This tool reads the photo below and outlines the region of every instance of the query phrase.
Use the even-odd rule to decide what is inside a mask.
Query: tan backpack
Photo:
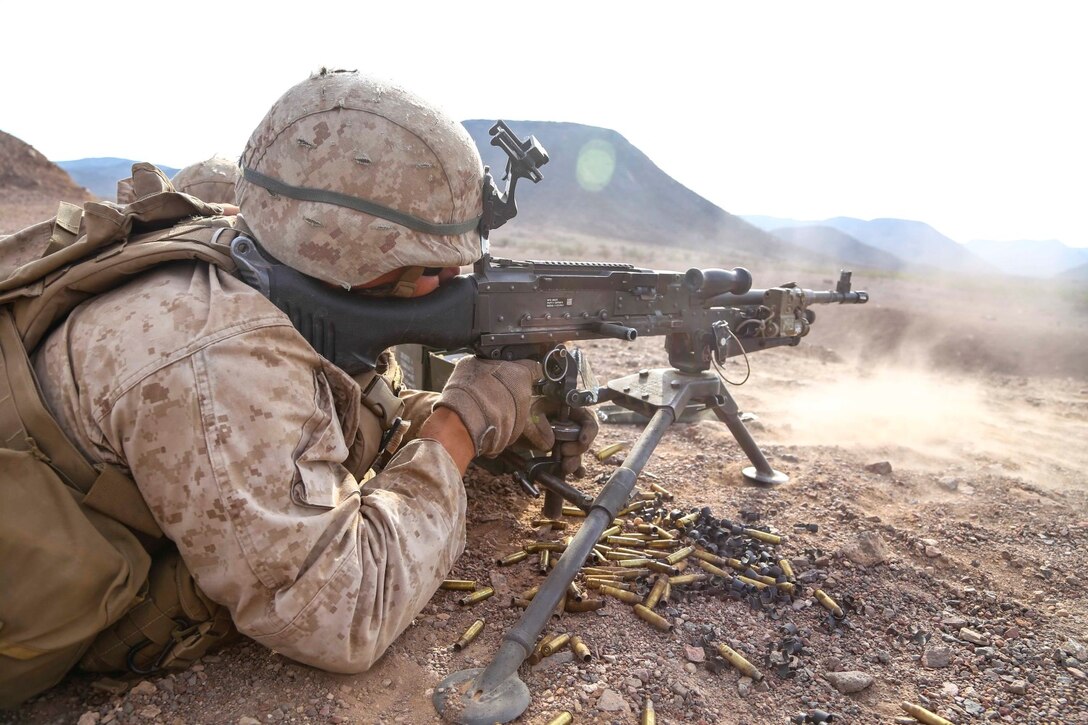
[[[221,217],[222,208],[174,191],[161,171],[146,163],[133,166],[134,202],[123,207],[108,203],[62,204],[55,218],[0,239],[0,707],[11,707],[55,684],[76,663],[95,671],[126,669],[144,673],[163,667],[185,667],[233,632],[228,612],[201,593],[176,553],[170,550],[132,479],[114,466],[88,463],[43,404],[28,354],[78,304],[154,266],[175,260],[200,260],[234,272],[229,242],[242,231],[238,217]]]

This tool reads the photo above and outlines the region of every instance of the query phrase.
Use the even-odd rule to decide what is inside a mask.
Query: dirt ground
[[[540,725],[567,709],[578,723],[635,723],[647,697],[653,700],[659,723],[788,723],[793,716],[824,709],[842,723],[888,723],[906,715],[899,702],[918,703],[956,723],[1088,723],[1088,607],[1082,570],[1088,537],[1088,314],[1077,290],[1035,290],[1009,304],[1009,291],[988,284],[969,289],[922,280],[857,276],[875,295],[867,308],[821,308],[815,331],[800,347],[755,354],[749,382],[731,389],[763,451],[791,481],[774,489],[745,485],[738,472],[747,462],[722,424],[707,420],[675,425],[650,461],[640,487],[656,482],[674,493],[676,509],[711,508],[714,516],[739,520],[742,512],[759,513],[757,522],[789,536],[776,550],[793,562],[802,591],[767,607],[709,592],[679,591],[658,611],[675,625],[665,634],[636,618],[628,604],[610,600],[602,610],[553,618],[548,632],[580,634],[594,655],[584,664],[565,651],[520,670],[533,702],[518,722]],[[299,665],[249,642],[232,646],[184,672],[122,681],[78,674],[0,720],[33,723],[438,723],[431,701],[434,686],[450,672],[486,664],[522,610],[509,607],[510,597],[543,581],[534,559],[497,569],[494,560],[541,536],[530,525],[540,508],[508,479],[473,469],[468,477],[468,548],[451,575],[495,587],[497,595],[470,608],[458,604],[460,593],[441,591],[371,672],[354,676],[332,675]],[[601,380],[666,363],[659,339],[632,343],[592,343],[585,346]],[[703,645],[725,642],[742,653],[767,676],[758,683],[719,663]],[[603,425],[595,448],[636,439],[637,425]],[[590,458],[583,488],[593,494],[615,464]],[[848,610],[844,622],[834,622],[812,595],[819,586]],[[459,653],[449,647],[478,616],[488,621],[481,637]],[[801,644],[780,667],[781,647],[791,636]],[[731,361],[728,375],[742,378],[744,362]],[[798,282],[823,286],[811,273]]]

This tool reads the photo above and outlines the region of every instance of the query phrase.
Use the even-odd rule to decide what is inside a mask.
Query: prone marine
[[[440,395],[401,389],[372,371],[354,378],[319,355],[296,327],[307,315],[286,315],[240,278],[223,251],[238,234],[253,239],[268,254],[315,279],[365,296],[425,296],[480,256],[484,170],[474,144],[460,124],[404,89],[352,72],[323,70],[285,92],[254,131],[241,158],[235,209],[178,192],[154,166],[134,166],[132,204],[62,205],[57,217],[7,238],[0,247],[0,408],[15,400],[17,409],[0,417],[2,467],[48,481],[51,498],[1,485],[0,572],[20,585],[0,594],[0,705],[10,707],[53,685],[74,665],[90,671],[179,669],[238,632],[295,660],[334,672],[361,672],[373,664],[427,603],[464,549],[466,498],[462,477],[472,457],[494,457],[516,442],[546,451],[555,444],[546,406],[532,395],[538,363],[464,359]],[[597,431],[593,416],[585,413],[579,438],[563,444],[564,470],[573,470]],[[65,282],[90,266],[87,258],[115,266],[117,284]],[[37,531],[68,531],[69,542],[54,545],[19,529],[20,521]],[[73,538],[84,528],[98,536],[93,547]]]

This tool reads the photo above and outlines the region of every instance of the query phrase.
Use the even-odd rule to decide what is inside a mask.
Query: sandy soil
[[[1088,723],[1088,608],[1081,571],[1088,538],[1088,324],[1076,291],[1045,290],[1003,307],[1009,292],[989,284],[967,289],[932,280],[862,279],[875,295],[869,308],[821,308],[816,330],[800,347],[754,355],[749,383],[732,391],[774,466],[791,476],[790,483],[769,490],[745,485],[738,472],[746,462],[722,424],[706,420],[674,426],[646,469],[652,479],[674,492],[678,509],[709,506],[717,517],[738,518],[741,511],[759,512],[759,523],[789,535],[779,552],[792,560],[804,585],[797,597],[764,608],[706,592],[678,593],[661,611],[675,626],[662,634],[633,616],[629,605],[611,600],[603,610],[554,619],[548,631],[580,634],[595,654],[590,663],[576,662],[566,651],[520,671],[534,699],[520,722],[538,724],[567,709],[578,723],[634,723],[647,696],[655,703],[658,723],[787,723],[791,716],[826,709],[842,723],[894,722],[903,700],[923,704],[954,722]],[[80,674],[16,711],[0,715],[0,722],[68,723],[437,722],[430,700],[434,685],[453,670],[485,665],[521,611],[509,607],[509,597],[543,581],[532,559],[500,570],[492,562],[538,536],[529,524],[540,508],[508,479],[473,470],[469,476],[469,547],[451,575],[494,586],[499,594],[471,608],[457,604],[458,593],[441,591],[374,669],[358,676],[327,675],[245,642],[209,657],[189,671],[115,683]],[[659,339],[630,344],[596,343],[585,346],[602,379],[665,363]],[[758,684],[715,662],[701,645],[728,642],[767,674]],[[791,623],[803,645],[791,670],[781,671],[773,662]],[[846,622],[835,624],[811,595],[817,585],[848,607]],[[640,428],[630,425],[604,425],[596,447],[634,440]],[[461,653],[449,646],[477,616],[488,620],[483,635]],[[582,486],[592,493],[614,465],[592,460]],[[851,695],[839,691],[843,671],[870,685]],[[822,287],[822,277],[800,271],[798,282]],[[730,377],[743,377],[743,362],[730,362]],[[796,524],[817,524],[818,532],[799,529]],[[887,462],[883,475],[866,467]]]

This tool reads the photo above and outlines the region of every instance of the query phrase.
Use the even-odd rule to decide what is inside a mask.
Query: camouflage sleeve
[[[176,544],[203,591],[229,608],[239,631],[292,658],[333,672],[355,672],[367,669],[422,609],[464,548],[465,493],[457,467],[435,440],[417,440],[405,446],[364,492],[345,465],[358,427],[358,389],[347,376],[321,359],[283,319],[216,330],[205,329],[202,339],[186,338],[176,354],[166,354],[128,379],[92,380],[124,355],[124,341],[102,333],[109,323],[87,327],[86,339],[64,339],[67,331],[50,339],[45,365],[71,364],[73,372],[53,376],[64,381],[66,416],[80,417],[84,448],[126,463],[162,529]],[[65,350],[75,349],[79,360],[67,360]]]
[[[406,403],[401,417],[412,423],[404,439],[404,443],[417,439],[421,428],[426,419],[430,416],[434,404],[439,397],[439,393],[406,389],[401,390],[399,397]]]

